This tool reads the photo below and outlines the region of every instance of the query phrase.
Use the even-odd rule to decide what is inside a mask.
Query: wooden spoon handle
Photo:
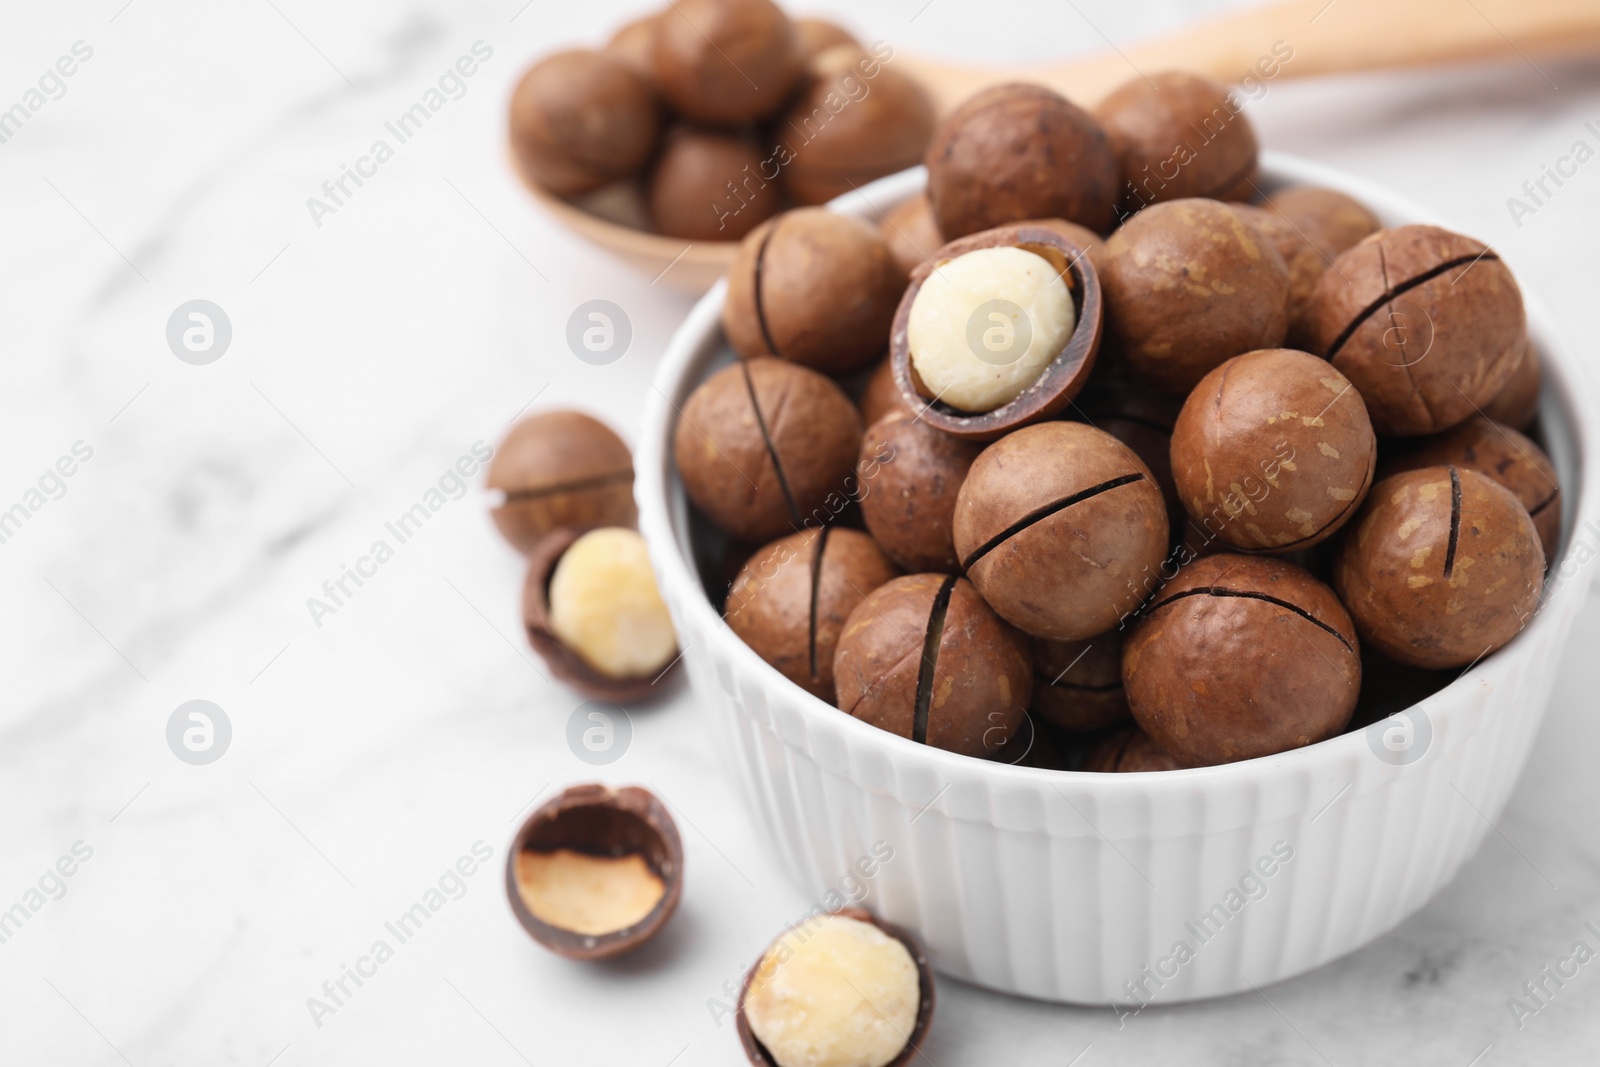
[[[1082,104],[1093,104],[1127,78],[1164,69],[1189,69],[1235,84],[1249,75],[1268,83],[1276,78],[1496,59],[1523,59],[1532,64],[1544,56],[1600,51],[1600,4],[1593,0],[1285,0],[1187,26],[1170,34],[1061,65],[1003,70],[965,68],[906,55],[893,60],[930,87],[945,111],[983,86],[1023,79],[1047,84]]]

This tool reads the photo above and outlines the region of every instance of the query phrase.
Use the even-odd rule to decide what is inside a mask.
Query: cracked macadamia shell
[[[1442,434],[1418,440],[1415,448],[1398,454],[1381,466],[1380,476],[1432,466],[1455,466],[1480,472],[1511,491],[1532,517],[1547,561],[1553,559],[1559,542],[1562,508],[1560,488],[1554,466],[1542,449],[1524,434],[1481,415],[1473,417]]]
[[[1234,91],[1212,79],[1185,71],[1163,71],[1131,78],[1102,101],[1093,112],[1109,136],[1121,168],[1123,210],[1131,213],[1153,203],[1192,197],[1248,199],[1254,191],[1249,182],[1257,170],[1258,145],[1256,135]]]
[[[832,1067],[836,1065],[884,1065],[898,1057],[917,1019],[919,999],[919,969],[905,945],[868,922],[829,914],[786,933],[764,955],[740,1005],[753,1035],[780,1067]]]
[[[921,417],[936,429],[965,440],[992,441],[1021,426],[1052,418],[1066,409],[1091,376],[1102,339],[1103,311],[1100,286],[1091,257],[1055,224],[1019,223],[986,230],[948,243],[926,264],[914,271],[894,317],[889,354],[894,379],[908,405],[922,404]],[[1069,292],[1075,325],[1056,352],[1033,374],[1018,374],[1016,366],[1003,364],[1016,351],[1032,351],[1031,320],[1016,303],[982,303],[973,308],[969,288],[944,268],[975,254],[1007,250],[1010,261],[1020,254],[1039,258]],[[944,361],[935,360],[945,371],[966,352],[966,363],[1011,379],[1030,378],[1014,396],[990,410],[966,412],[935,397],[935,389],[919,376],[911,340],[913,312],[939,319],[943,297],[952,296],[953,313],[944,317]],[[919,335],[921,357],[928,357],[927,337]],[[1025,322],[1031,327],[1026,334],[1019,326]]]
[[[1076,312],[1067,281],[1047,259],[1019,246],[978,248],[941,262],[917,293],[910,310],[907,332],[913,374],[931,396],[962,412],[983,413],[1002,407],[1030,387],[1066,345],[1076,326]]]
[[[775,133],[794,153],[780,173],[782,183],[798,203],[820,204],[887,175],[912,167],[922,160],[937,120],[932,98],[918,82],[855,44],[828,49],[812,59],[804,86],[776,127]]]
[[[624,703],[643,701],[667,691],[661,684],[678,668],[681,657],[673,657],[664,669],[637,674],[607,672],[579,650],[583,639],[574,639],[574,629],[564,626],[565,634],[558,632],[551,598],[554,574],[570,548],[585,535],[563,527],[544,537],[529,555],[529,567],[523,584],[522,603],[524,630],[529,642],[556,678],[593,699]],[[619,603],[622,613],[606,611],[608,580],[600,582],[601,604],[580,604],[579,613],[590,617],[583,620],[583,630],[601,635],[603,641],[615,647],[623,630],[632,623],[617,624],[617,614],[631,614],[636,621],[642,617],[654,634],[647,643],[662,645],[671,629],[670,617],[663,613],[648,561],[634,557],[632,589]],[[636,653],[625,649],[620,662],[628,662]],[[636,588],[642,583],[649,583],[647,592]],[[631,531],[603,531],[625,533],[638,537]]]
[[[1035,637],[1030,640],[1034,661],[1035,683],[1031,711],[1053,727],[1078,732],[1099,730],[1127,720],[1129,714],[1121,678],[1123,631],[1113,630],[1082,641],[1051,641]]]
[[[1482,242],[1434,226],[1413,225],[1378,232],[1341,254],[1319,282],[1307,311],[1312,350],[1332,362],[1362,392],[1376,430],[1383,435],[1410,436],[1442,431],[1473,415],[1503,389],[1516,369],[1526,330],[1521,293],[1508,267]]]
[[[835,674],[839,707],[856,718],[903,737],[958,753],[987,759],[1000,750],[1021,725],[1032,694],[1032,661],[1024,637],[998,617],[965,579],[939,574],[918,574],[894,579],[870,593],[853,611],[837,643]]]
[[[1355,626],[1333,591],[1300,568],[1278,559],[1224,554],[1205,557],[1185,566],[1144,609],[1124,648],[1123,677],[1133,717],[1159,748],[1190,766],[1219,764],[1269,755],[1326,739],[1344,730],[1359,697],[1361,666]]]
[[[623,528],[603,528],[587,532],[575,540],[557,560],[546,591],[551,632],[595,670],[609,678],[624,679],[655,676],[675,657],[677,644],[670,617],[657,587],[644,540],[635,530]]]
[[[790,362],[774,359],[741,360],[716,372],[695,389],[683,406],[673,437],[676,466],[689,498],[720,528],[742,541],[763,542],[806,525],[825,525],[847,506],[853,491],[852,475],[861,436],[859,416],[846,394],[829,378]]]
[[[1086,227],[1061,218],[1039,218],[1024,220],[1016,225],[1021,226],[1039,226],[1057,233],[1082,250],[1084,258],[1098,271],[1104,247],[1104,238]]]
[[[605,526],[632,526],[638,517],[632,491],[633,473],[630,449],[608,426],[585,414],[565,409],[535,413],[516,422],[496,450],[486,477],[487,488],[504,493],[504,500],[491,514],[503,537],[525,555],[530,554],[544,537],[560,527],[580,531]]]
[[[863,436],[857,471],[862,516],[870,533],[893,560],[908,572],[956,572],[960,568],[953,541],[952,521],[959,489],[981,447],[942,433],[904,411],[897,411],[869,427]]]
[[[787,678],[830,704],[835,702],[834,655],[838,637],[853,609],[874,589],[897,576],[899,572],[868,535],[843,527],[803,530],[765,546],[747,562],[735,578],[725,606],[725,619],[736,635]]]
[[[742,357],[777,356],[828,374],[841,375],[863,368],[883,352],[906,279],[880,235],[864,221],[817,208],[805,208],[785,213],[746,236],[731,266],[722,322],[729,343]]]
[[[997,613],[1027,633],[1056,640],[1086,639],[1112,628],[1139,606],[1159,572],[1168,543],[1168,521],[1160,488],[1138,455],[1111,435],[1082,423],[1048,422],[1015,431],[986,448],[971,467],[959,493],[953,525],[954,542],[969,578]]]
[[[735,1030],[751,1067],[906,1067],[925,1058],[920,1051],[930,1028],[936,1000],[932,969],[926,952],[912,935],[858,907],[845,907],[828,914],[813,913],[775,939],[747,974],[738,996]]]
[[[720,125],[739,125],[770,116],[784,104],[799,81],[804,64],[798,32],[783,11],[769,0],[674,0],[657,27],[653,59],[656,84],[672,108],[691,120]]]
[[[653,89],[625,61],[611,54],[586,50],[570,50],[549,55],[530,68],[513,91],[509,113],[511,145],[521,167],[534,181],[557,195],[570,196],[592,190],[640,169],[655,147],[661,128],[661,114]]]
[[[1171,450],[1172,470],[1179,496],[1195,525],[1209,536],[1248,552],[1282,552],[1309,547],[1329,537],[1353,516],[1371,484],[1377,452],[1376,440],[1360,395],[1342,374],[1314,355],[1287,349],[1271,349],[1236,356],[1208,374],[1188,397],[1174,427]]]
[[[1038,218],[1062,218],[1103,234],[1113,225],[1120,173],[1108,136],[1091,115],[1056,93],[1039,85],[1015,83],[991,87],[974,95],[941,121],[927,150],[928,192],[939,230],[950,240],[1009,223]]]
[[[1131,369],[1146,384],[1163,392],[1186,393],[1209,371],[1239,353],[1282,345],[1288,330],[1289,270],[1272,241],[1228,205],[1213,200],[1185,199],[1153,205],[1134,216],[1107,239],[1101,274],[1109,333]]]
[[[631,952],[659,933],[676,910],[683,888],[684,853],[680,835],[665,804],[649,790],[633,786],[614,788],[596,783],[571,786],[530,814],[516,833],[506,858],[505,887],[513,914],[532,938],[549,950],[572,960],[599,960]],[[654,902],[642,916],[636,906],[626,917],[628,925],[603,931],[573,929],[561,923],[577,918],[595,919],[619,915],[618,905],[640,897]],[[528,875],[542,876],[531,884]]]
[[[1545,559],[1534,522],[1512,492],[1476,470],[1440,466],[1401,473],[1379,481],[1343,541],[1334,569],[1334,583],[1366,641],[1391,658],[1410,666],[1435,669],[1468,665],[1510,641],[1536,610],[1543,587]]]

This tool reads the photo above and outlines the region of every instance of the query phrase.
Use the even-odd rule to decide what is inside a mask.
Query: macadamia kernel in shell
[[[916,1024],[920,1002],[919,970],[905,945],[868,922],[840,915],[830,915],[788,931],[767,949],[742,1003],[751,1030],[779,1067],[882,1067],[901,1055]]]
[[[660,671],[675,655],[676,641],[668,612],[655,583],[643,538],[635,531],[619,528],[593,530],[574,541],[557,563],[549,585],[550,622],[553,633],[598,672],[613,678],[635,678]]]
[[[974,250],[940,265],[919,292],[911,309],[908,332],[912,366],[931,395],[964,412],[989,412],[1009,402],[1026,390],[1068,342],[1076,325],[1076,313],[1067,284],[1046,259],[1019,247],[995,247]]]

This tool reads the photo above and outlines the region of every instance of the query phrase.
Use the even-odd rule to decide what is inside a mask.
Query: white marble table
[[[477,478],[319,620],[307,609],[478,441],[493,442],[524,405],[583,405],[627,428],[686,299],[623,269],[550,225],[506,171],[500,136],[507,89],[529,58],[559,43],[597,39],[628,12],[545,0],[367,2],[99,0],[79,5],[11,4],[0,17],[0,110],[67,58],[21,126],[0,145],[0,511],[21,502],[27,517],[0,542],[0,910],[23,905],[0,945],[0,1063],[23,1064],[733,1064],[742,1060],[718,1001],[777,928],[807,905],[776,869],[713,760],[690,693],[635,715],[633,747],[605,776],[653,785],[678,811],[688,850],[688,893],[666,933],[636,956],[611,965],[575,966],[533,947],[512,921],[500,884],[503,852],[519,812],[559,785],[594,775],[563,743],[574,694],[540,679],[517,632],[518,559],[493,535]],[[1112,1012],[1023,1002],[943,981],[930,1064],[1591,1063],[1600,1035],[1600,962],[1585,966],[1519,1031],[1505,1002],[1600,923],[1599,782],[1599,606],[1585,613],[1540,742],[1496,835],[1433,904],[1367,950],[1257,996],[1146,1012],[1119,1030]],[[1268,142],[1390,183],[1494,243],[1585,346],[1600,338],[1591,242],[1600,224],[1600,162],[1587,165],[1519,227],[1505,201],[1600,121],[1600,65],[1514,63],[1490,70],[1275,85],[1251,112]],[[896,47],[1002,62],[1089,50],[1219,4],[935,0],[821,2]],[[474,76],[330,214],[306,207],[480,40]],[[635,339],[620,363],[590,367],[571,356],[562,337],[572,308],[598,297],[627,309]],[[361,963],[385,929],[480,840],[494,856],[382,965]],[[228,351],[205,367],[175,359],[164,334],[174,308],[196,298],[216,302],[232,322]],[[195,698],[224,708],[233,736],[221,760],[199,767],[175,759],[165,735],[174,708]],[[325,993],[357,965],[371,976]]]

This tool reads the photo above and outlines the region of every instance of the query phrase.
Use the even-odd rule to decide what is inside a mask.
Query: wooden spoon
[[[1033,67],[979,68],[897,53],[891,62],[927,86],[942,114],[985,86],[1012,81],[1042,82],[1083,105],[1092,105],[1121,83],[1141,72],[1187,68],[1233,84],[1251,75],[1265,82],[1343,72],[1520,58],[1535,66],[1535,58],[1600,51],[1600,3],[1590,0],[1287,0],[1189,25],[1125,49],[1116,48],[1065,64]],[[565,226],[656,279],[684,292],[701,293],[726,272],[738,242],[689,242],[643,231],[560,199],[519,173],[534,196]],[[1263,60],[1277,68],[1269,79],[1256,64]]]

